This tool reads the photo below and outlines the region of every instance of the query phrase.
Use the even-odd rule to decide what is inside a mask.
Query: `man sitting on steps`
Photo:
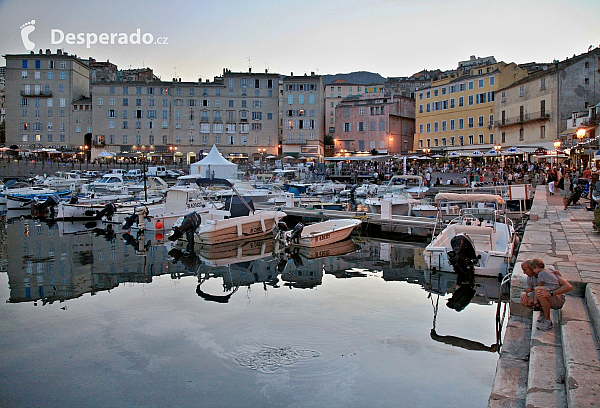
[[[542,310],[537,320],[538,323],[537,328],[544,331],[550,330],[553,326],[550,316],[550,309],[561,309],[565,302],[565,296],[564,294],[572,290],[571,284],[562,277],[559,272],[546,269],[544,263],[541,259],[534,259],[530,260],[525,260],[521,265],[522,270],[527,277],[527,286],[525,290],[521,295],[521,304],[528,307],[533,307],[534,310]]]

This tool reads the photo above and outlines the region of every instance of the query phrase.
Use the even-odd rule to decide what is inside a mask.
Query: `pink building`
[[[336,155],[359,152],[370,152],[376,149],[379,154],[406,154],[413,149],[413,136],[415,129],[415,104],[414,99],[403,96],[380,93],[370,93],[372,94],[355,95],[344,98],[335,108],[335,122],[336,132],[334,141]]]

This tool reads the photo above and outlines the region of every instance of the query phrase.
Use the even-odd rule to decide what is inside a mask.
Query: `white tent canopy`
[[[238,166],[235,164],[230,162],[223,157],[216,147],[216,145],[213,145],[212,149],[204,159],[190,165],[190,174],[197,174],[203,177],[210,178],[214,176],[216,178],[234,178],[238,170]]]

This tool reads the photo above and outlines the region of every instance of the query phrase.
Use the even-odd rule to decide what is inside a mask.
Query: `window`
[[[469,135],[469,143],[470,145],[474,144],[474,137],[473,135]]]
[[[459,105],[457,106],[462,107],[464,106],[464,97],[459,97]]]
[[[128,129],[128,121],[123,121],[122,128],[124,129]]]
[[[474,99],[473,95],[469,95],[468,98],[468,105],[473,105],[474,101]]]
[[[523,141],[524,139],[524,129],[522,128],[520,128],[519,133],[519,141]]]
[[[470,90],[474,89],[474,83],[473,81],[469,81],[468,84],[468,89]]]
[[[589,85],[589,78],[584,78],[584,83],[585,85]]]
[[[419,127],[419,133],[423,133],[423,124],[420,124]],[[371,123],[373,123],[372,121]]]
[[[455,128],[455,121],[456,120],[452,119],[450,121],[450,130],[454,130]]]
[[[473,117],[469,117],[468,120],[468,126],[469,128],[473,128],[474,126],[474,119]]]
[[[97,100],[97,104],[98,106],[102,106],[103,104],[103,98],[98,98]]]
[[[439,124],[438,122],[434,122],[434,132],[438,132],[439,130]]]
[[[479,78],[478,83],[479,88],[483,88],[484,86],[484,79],[480,79]]]
[[[423,113],[423,106],[421,103],[419,106],[419,113]],[[365,108],[361,108],[359,109],[363,109]]]
[[[426,126],[426,132],[429,133],[431,132],[431,123],[427,123]]]
[[[524,96],[524,85],[520,85],[519,88],[519,96],[522,97]]]
[[[385,121],[380,121],[379,126],[379,130],[382,131],[386,130]]]
[[[479,137],[479,144],[483,144],[484,142],[484,136],[485,135],[481,134],[477,137]]]
[[[346,132],[351,132],[352,130],[352,124],[347,122],[343,124],[343,131]]]
[[[221,123],[214,123],[213,126],[213,133],[223,133],[223,124]]]
[[[450,100],[450,106],[451,110],[453,108],[455,108],[455,99],[453,98],[451,99]]]
[[[65,80],[66,78],[66,72],[61,72],[60,74],[60,78],[61,80]]]
[[[544,77],[540,79],[540,88],[541,90],[545,90],[546,88],[546,78]]]
[[[541,139],[545,139],[546,134],[545,131],[545,126],[540,126],[540,137]]]
[[[446,95],[446,87],[442,87],[444,88],[441,88],[441,95]]]
[[[463,129],[464,127],[464,120],[465,119],[461,118],[459,120],[459,129]]]
[[[447,121],[443,120],[445,121],[442,121],[442,131],[446,131],[447,129]]]
[[[357,130],[360,131],[366,131],[366,122],[357,122]]]
[[[483,127],[484,125],[484,116],[479,116],[478,119],[478,125],[479,127]]]
[[[492,133],[490,133],[489,139],[490,137],[489,143],[492,144],[494,143],[494,134]]]
[[[495,85],[495,77],[493,76],[492,75],[489,79],[489,85],[491,86]]]

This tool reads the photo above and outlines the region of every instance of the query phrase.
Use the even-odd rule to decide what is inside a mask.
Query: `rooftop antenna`
[[[175,72],[174,74],[174,78],[177,78],[177,68],[179,67],[175,66],[177,67],[173,67]]]
[[[251,68],[251,57],[253,56],[249,56],[247,57],[246,57],[248,61],[248,68]]]

